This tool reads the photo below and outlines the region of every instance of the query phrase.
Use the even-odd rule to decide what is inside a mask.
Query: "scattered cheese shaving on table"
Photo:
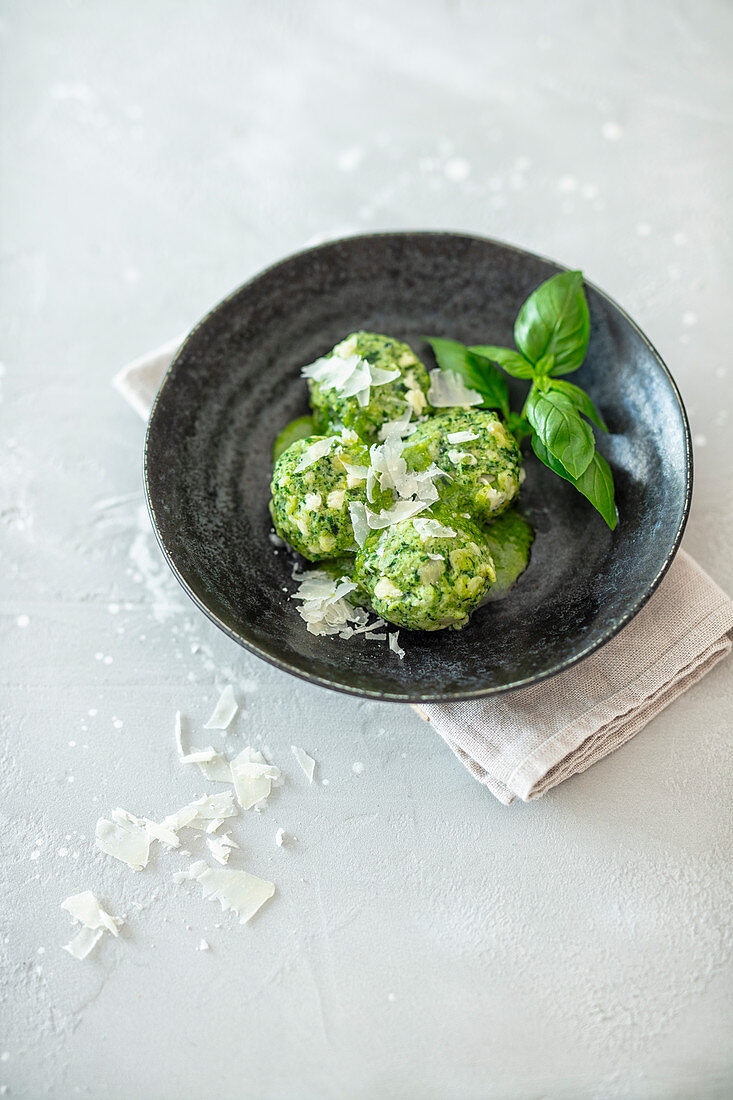
[[[115,937],[119,935],[118,921],[105,911],[91,891],[85,891],[78,894],[70,896],[61,903],[60,907],[68,912],[86,928],[90,930],[106,929]]]
[[[281,847],[285,844],[285,840],[287,835],[283,828],[278,828],[275,837],[275,842],[277,846]]]
[[[104,852],[125,863],[134,871],[141,871],[148,863],[150,843],[150,836],[145,822],[124,810],[117,808],[112,814],[112,820],[99,819],[96,826],[95,835],[97,847]]]
[[[84,927],[79,932],[68,944],[63,945],[62,949],[66,951],[78,960],[82,960],[86,958],[100,940],[103,934],[101,929],[94,930]]]
[[[176,711],[175,718],[174,734],[175,738],[178,755],[183,757],[184,753],[182,743],[182,720],[180,711]]]
[[[198,766],[202,774],[207,780],[217,782],[232,782],[230,767],[228,760],[222,754],[216,753],[213,757],[206,761],[199,761]]]
[[[207,837],[207,845],[213,856],[220,864],[225,865],[228,861],[232,849],[238,849],[240,846],[227,835],[223,836],[211,836]]]
[[[230,763],[231,775],[238,801],[244,809],[250,809],[269,797],[273,786],[282,786],[282,772],[274,765],[268,764],[261,752],[248,746]]]
[[[187,754],[181,756],[179,761],[181,764],[208,763],[212,762],[216,757],[220,755],[211,745],[203,749],[193,749]]]
[[[202,887],[204,897],[211,900],[218,900],[223,910],[234,910],[239,917],[241,925],[245,923],[275,894],[275,884],[241,870],[228,868],[220,869],[210,868],[202,861],[198,861],[186,871],[175,873],[173,877],[178,884],[189,880],[198,881]]]
[[[400,660],[404,659],[405,655],[405,651],[398,644],[399,632],[389,632],[389,648],[397,655]]]
[[[214,795],[204,796],[182,808],[175,813],[166,817],[163,822],[163,826],[174,831],[187,827],[202,831],[206,830],[211,819],[224,819],[238,815],[234,802],[234,796],[232,791],[223,791]]]
[[[292,753],[310,782],[314,781],[313,780],[316,763],[314,759],[307,754],[303,749],[296,746],[291,746]]]
[[[205,729],[214,729],[223,730],[227,729],[238,710],[238,705],[234,697],[233,689],[231,685],[227,685],[222,692],[211,716],[204,726]]]

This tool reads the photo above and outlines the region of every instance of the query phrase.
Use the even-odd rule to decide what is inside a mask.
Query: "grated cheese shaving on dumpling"
[[[455,449],[452,449],[447,452],[447,456],[454,465],[459,465],[476,466],[478,461],[475,455]]]
[[[459,444],[475,440],[479,438],[478,434],[471,430],[464,430],[446,434],[446,439],[451,444]]]
[[[367,519],[367,511],[365,506],[362,502],[350,501],[348,507],[354,533],[355,540],[358,546],[362,547],[366,541],[369,533],[369,525]]]
[[[419,518],[413,520],[412,525],[422,540],[434,537],[455,538],[458,534],[453,528],[444,525],[434,518]]]
[[[395,435],[400,438],[411,435],[417,429],[418,425],[412,420],[413,408],[409,404],[402,415],[397,419],[385,422],[381,427],[378,434],[378,439],[383,442],[390,436]]]
[[[484,398],[480,393],[466,386],[461,377],[453,372],[436,369],[430,371],[430,386],[427,394],[428,400],[434,408],[444,408],[460,406],[473,406],[483,404]]]
[[[374,366],[356,354],[345,355],[339,354],[320,359],[302,369],[301,375],[319,384],[324,391],[336,390],[345,398],[356,397],[360,408],[369,404],[371,386],[378,387],[386,384],[400,377],[400,369],[385,369]]]
[[[329,454],[334,446],[339,440],[335,437],[331,436],[326,438],[317,440],[311,444],[303,451],[299,461],[295,468],[296,473],[304,471]]]
[[[411,500],[399,500],[388,509],[384,509],[377,513],[367,509],[366,516],[369,527],[373,530],[379,530],[408,519],[419,514],[430,506],[431,501],[415,499]]]

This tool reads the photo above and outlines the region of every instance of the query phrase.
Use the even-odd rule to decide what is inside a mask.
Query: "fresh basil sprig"
[[[458,374],[484,397],[484,408],[499,408],[518,441],[530,434],[532,449],[539,460],[574,486],[596,508],[612,531],[617,523],[613,479],[608,463],[597,451],[591,422],[605,432],[607,427],[589,396],[579,387],[559,377],[577,370],[584,360],[589,340],[589,313],[580,270],[557,274],[539,286],[522,305],[514,325],[515,349],[482,344],[468,347],[454,341],[429,339],[440,367]],[[509,411],[507,386],[498,368],[515,377],[533,381],[520,414]]]

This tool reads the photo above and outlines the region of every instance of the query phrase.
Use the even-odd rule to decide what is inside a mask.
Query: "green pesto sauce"
[[[497,600],[505,597],[529,564],[531,546],[535,537],[533,529],[527,520],[514,509],[510,509],[484,528],[484,536],[489,546],[496,570],[496,580],[486,598],[487,602]]]

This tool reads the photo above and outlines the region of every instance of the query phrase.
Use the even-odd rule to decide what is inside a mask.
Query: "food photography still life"
[[[0,118],[9,171],[0,183],[5,228],[0,317],[4,672],[0,766],[6,839],[3,865],[0,1096],[171,1100],[190,1095],[281,1100],[718,1099],[733,1090],[730,999],[733,578],[727,309],[732,269],[725,222],[733,169],[726,134],[732,13],[715,1],[596,10],[581,4],[332,3],[56,6],[34,8],[11,3],[0,21],[6,108]]]

